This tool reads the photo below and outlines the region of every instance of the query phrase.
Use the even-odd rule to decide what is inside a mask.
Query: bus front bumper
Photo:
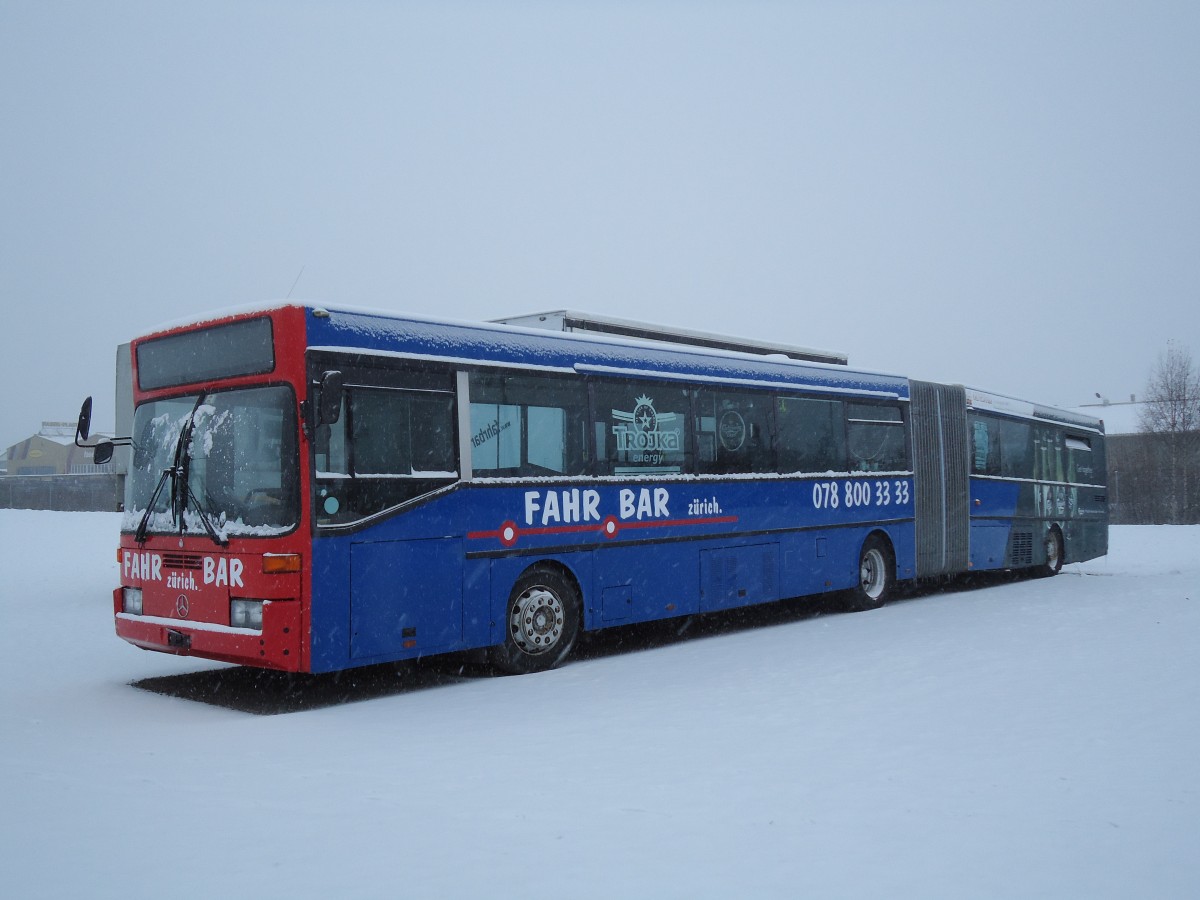
[[[164,617],[136,615],[121,611],[121,588],[114,591],[116,632],[119,637],[143,649],[180,655],[190,655],[238,664],[296,672],[302,670],[300,603],[296,601],[271,601],[264,605],[262,630]]]

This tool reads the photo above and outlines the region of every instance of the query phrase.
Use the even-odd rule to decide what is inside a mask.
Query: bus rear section
[[[1065,563],[1085,561],[1107,553],[1108,506],[1103,422],[1068,412],[964,387],[912,381],[911,408],[915,493],[917,578],[929,579],[973,571],[1012,569],[1055,575]]]

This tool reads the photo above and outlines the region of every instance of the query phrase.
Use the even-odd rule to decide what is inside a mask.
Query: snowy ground
[[[0,894],[4,898],[414,897],[1196,897],[1200,888],[1200,528],[1117,527],[1109,558],[1069,568],[1057,579],[1018,581],[898,601],[879,611],[854,615],[800,613],[795,606],[694,625],[682,640],[669,628],[627,630],[591,644],[582,659],[557,672],[518,678],[463,677],[450,665],[388,668],[293,684],[199,661],[141,652],[114,637],[109,597],[116,580],[116,515],[0,510],[0,557],[7,575],[0,599]]]

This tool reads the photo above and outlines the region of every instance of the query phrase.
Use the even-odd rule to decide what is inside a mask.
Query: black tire
[[[1046,533],[1044,540],[1046,559],[1041,565],[1037,567],[1036,572],[1039,577],[1053,577],[1061,571],[1064,559],[1063,539],[1060,530],[1055,526],[1050,528]]]
[[[884,605],[890,598],[895,588],[895,557],[889,542],[878,534],[873,534],[865,541],[860,554],[857,583],[851,590],[847,599],[847,608],[852,611],[864,611],[878,608]]]
[[[490,650],[491,663],[499,670],[509,674],[524,674],[551,669],[562,663],[571,654],[578,637],[581,619],[579,594],[571,580],[555,569],[543,566],[527,570],[514,586],[506,609],[504,642]]]

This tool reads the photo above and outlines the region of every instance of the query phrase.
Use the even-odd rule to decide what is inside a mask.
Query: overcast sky
[[[657,2],[281,2],[127,3],[0,0],[0,394],[0,449],[35,432],[43,419],[73,419],[84,394],[97,395],[97,427],[111,424],[115,345],[160,323],[207,310],[285,297],[302,299],[472,320],[563,307],[847,352],[855,366],[971,385],[1063,406],[1141,393],[1157,355],[1174,338],[1200,363],[1200,2],[1176,2]]]

